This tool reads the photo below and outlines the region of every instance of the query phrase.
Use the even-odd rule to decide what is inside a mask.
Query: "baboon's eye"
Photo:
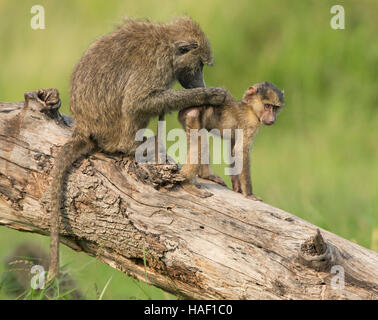
[[[198,44],[196,43],[191,43],[189,44],[184,44],[179,46],[178,49],[179,54],[185,54],[189,52],[190,50],[198,48]]]
[[[190,51],[190,48],[186,47],[181,47],[180,46],[179,51],[180,54],[184,54]]]
[[[268,109],[274,106],[271,104],[266,104],[264,105],[265,109]]]

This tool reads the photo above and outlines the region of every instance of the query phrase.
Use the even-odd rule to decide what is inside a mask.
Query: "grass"
[[[239,99],[250,84],[258,81],[269,80],[285,90],[286,105],[275,126],[262,129],[256,140],[252,154],[252,174],[255,192],[267,202],[363,246],[378,250],[378,107],[378,22],[376,18],[378,4],[375,0],[342,1],[345,11],[345,30],[330,29],[330,8],[335,1],[302,1],[298,0],[270,1],[241,0],[237,2],[211,0],[207,1],[124,1],[52,1],[42,0],[38,2],[45,7],[47,29],[35,31],[30,28],[30,9],[36,2],[27,0],[20,2],[5,0],[0,2],[1,73],[0,78],[0,101],[22,101],[24,91],[40,88],[55,87],[60,90],[64,112],[68,113],[69,77],[75,64],[91,42],[98,36],[111,31],[121,20],[121,16],[148,18],[155,21],[167,21],[176,16],[187,14],[199,22],[211,40],[215,58],[214,67],[205,69],[206,83],[210,86],[225,86]],[[81,289],[87,298],[97,299],[95,286],[103,288],[111,277],[102,298],[172,298],[159,290],[129,278],[94,259],[62,247],[64,261],[68,263]],[[25,240],[40,242],[47,248],[48,240],[36,235],[29,235],[0,227],[0,258],[7,256],[15,245]],[[180,127],[176,112],[168,116],[167,130]],[[224,165],[218,165],[213,168],[218,175],[223,175]],[[152,121],[150,127],[154,129],[156,121]]]
[[[70,274],[77,284],[71,289],[78,289],[86,299],[136,299],[173,299],[172,295],[166,293],[159,289],[126,276],[122,273],[104,264],[95,258],[92,258],[83,253],[77,253],[66,247],[61,244],[61,266],[63,266],[63,271],[68,269]],[[24,242],[32,242],[43,249],[47,251],[49,247],[49,238],[32,234],[22,233],[2,227],[0,234],[0,252],[2,260],[11,255],[14,248]],[[0,299],[16,298],[14,295],[9,295],[8,290],[0,285]],[[19,298],[23,299],[40,296],[41,292],[36,293],[28,289]],[[53,297],[62,299],[68,294],[66,290],[58,294],[55,290]],[[4,265],[0,263],[0,275],[12,274],[12,271],[5,272]],[[4,245],[12,240],[12,246]],[[47,298],[43,294],[40,298]],[[34,275],[30,274],[30,277]]]

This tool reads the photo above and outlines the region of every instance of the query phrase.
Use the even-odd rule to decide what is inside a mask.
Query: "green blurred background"
[[[122,17],[147,18],[153,21],[166,22],[177,16],[188,15],[198,22],[211,40],[215,61],[214,66],[205,70],[206,83],[210,86],[226,86],[239,100],[248,86],[256,82],[267,80],[285,90],[286,105],[275,126],[262,129],[255,142],[252,154],[252,174],[255,193],[268,203],[283,209],[341,236],[373,250],[378,251],[378,18],[378,0],[342,1],[310,0],[260,1],[255,0],[221,1],[168,0],[70,1],[22,1],[0,0],[0,101],[21,101],[26,90],[55,87],[59,89],[63,103],[63,112],[69,113],[69,78],[75,64],[86,49],[96,37],[112,31]],[[110,278],[110,283],[104,295],[104,299],[175,298],[158,289],[140,283],[93,259],[62,246],[62,261],[67,263],[86,298],[95,298]],[[26,240],[48,248],[48,238],[16,232],[0,226],[0,260],[4,259],[18,244]],[[30,26],[31,8],[35,3],[45,7],[46,30],[32,30]],[[345,9],[345,30],[332,30],[330,7],[341,3]],[[180,127],[175,113],[168,116],[168,129]],[[213,166],[216,173],[223,175],[223,165]],[[7,294],[0,290],[0,298],[6,298]]]

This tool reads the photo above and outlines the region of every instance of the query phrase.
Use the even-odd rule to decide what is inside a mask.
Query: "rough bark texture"
[[[317,231],[317,227],[290,214],[267,204],[248,200],[241,195],[216,184],[201,180],[202,186],[215,194],[211,198],[201,199],[187,193],[177,186],[182,179],[176,165],[141,165],[120,155],[108,155],[97,153],[74,163],[64,188],[64,207],[61,220],[61,241],[75,250],[81,250],[126,273],[145,282],[144,256],[147,264],[147,282],[183,297],[213,299],[378,299],[378,254],[324,230]],[[49,215],[43,208],[49,204],[49,176],[58,149],[65,143],[72,131],[73,119],[59,114],[60,99],[55,88],[25,93],[25,103],[0,103],[0,224],[14,229],[49,235]],[[336,264],[344,269],[345,287],[335,280],[340,274],[331,273]]]

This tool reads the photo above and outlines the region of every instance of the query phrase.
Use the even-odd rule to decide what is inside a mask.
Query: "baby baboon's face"
[[[278,114],[281,110],[284,105],[284,98],[283,91],[279,90],[276,86],[268,82],[262,82],[264,83],[259,83],[252,86],[248,89],[243,98],[243,102],[250,106],[255,114],[259,118],[260,122],[266,125],[273,125],[275,122]]]

